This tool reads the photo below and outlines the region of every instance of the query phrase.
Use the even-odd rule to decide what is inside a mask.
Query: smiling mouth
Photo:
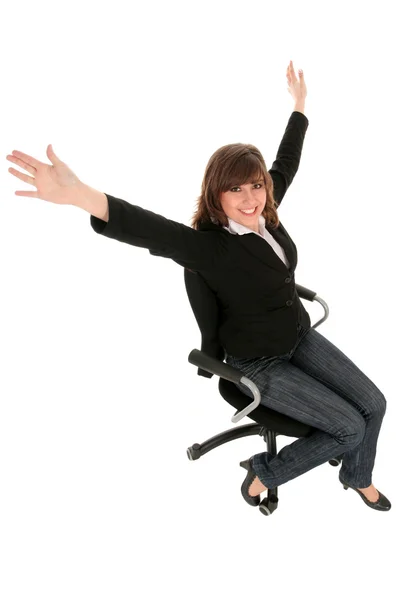
[[[251,213],[247,213],[240,209],[239,209],[242,214],[244,214],[246,216],[253,216],[257,213],[257,209],[258,207],[256,206],[254,211]]]

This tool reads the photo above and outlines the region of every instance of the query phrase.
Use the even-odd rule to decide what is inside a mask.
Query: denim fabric
[[[347,356],[315,329],[297,326],[299,334],[296,345],[289,353],[276,357],[240,358],[227,355],[226,362],[239,369],[256,384],[261,394],[261,404],[316,428],[316,432],[305,438],[300,438],[282,448],[275,457],[266,451],[253,456],[253,467],[259,478],[266,487],[274,488],[326,462],[332,458],[343,454],[340,473],[342,479],[357,488],[365,488],[371,485],[378,436],[386,409],[386,399],[380,390]],[[253,399],[250,389],[237,383],[239,389]]]

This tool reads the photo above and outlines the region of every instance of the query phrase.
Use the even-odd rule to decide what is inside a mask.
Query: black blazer
[[[296,344],[298,324],[310,327],[310,318],[296,291],[294,274],[297,264],[297,248],[281,222],[277,229],[266,228],[283,247],[289,262],[289,269],[265,239],[253,233],[241,235],[231,234],[222,227],[213,223],[203,224],[200,231],[110,195],[106,194],[109,207],[109,219],[108,223],[90,215],[91,227],[98,233],[125,243],[145,248],[153,255],[169,258],[186,269],[185,280],[188,294],[202,334],[202,351],[223,361],[225,351],[230,355],[247,358],[286,354]],[[294,111],[291,115],[277,153],[277,157],[269,171],[274,183],[274,198],[280,203],[298,170],[305,134],[309,123],[307,117],[299,111]],[[213,376],[199,369],[199,375]]]

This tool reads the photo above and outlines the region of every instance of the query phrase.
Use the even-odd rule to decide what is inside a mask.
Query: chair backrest
[[[220,313],[218,303],[215,295],[198,272],[185,268],[184,273],[185,284],[190,304],[199,327],[202,336],[201,343],[201,351],[221,361],[225,359],[225,351],[218,341],[218,331],[220,319]],[[198,375],[211,378],[212,374],[198,367]]]

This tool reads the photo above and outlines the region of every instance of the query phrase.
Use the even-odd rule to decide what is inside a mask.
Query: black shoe
[[[260,503],[260,494],[255,496],[251,496],[248,491],[250,486],[256,477],[257,475],[253,469],[252,462],[252,456],[250,459],[240,462],[240,466],[248,470],[247,476],[243,482],[241,488],[241,492],[244,499],[249,505],[254,506],[258,506]]]
[[[390,510],[391,506],[390,502],[382,493],[377,490],[379,492],[379,496],[378,500],[373,502],[368,500],[363,493],[356,488],[345,482],[341,478],[339,473],[339,480],[343,485],[343,486],[346,491],[349,487],[357,492],[368,506],[374,509],[382,511],[386,511]]]

